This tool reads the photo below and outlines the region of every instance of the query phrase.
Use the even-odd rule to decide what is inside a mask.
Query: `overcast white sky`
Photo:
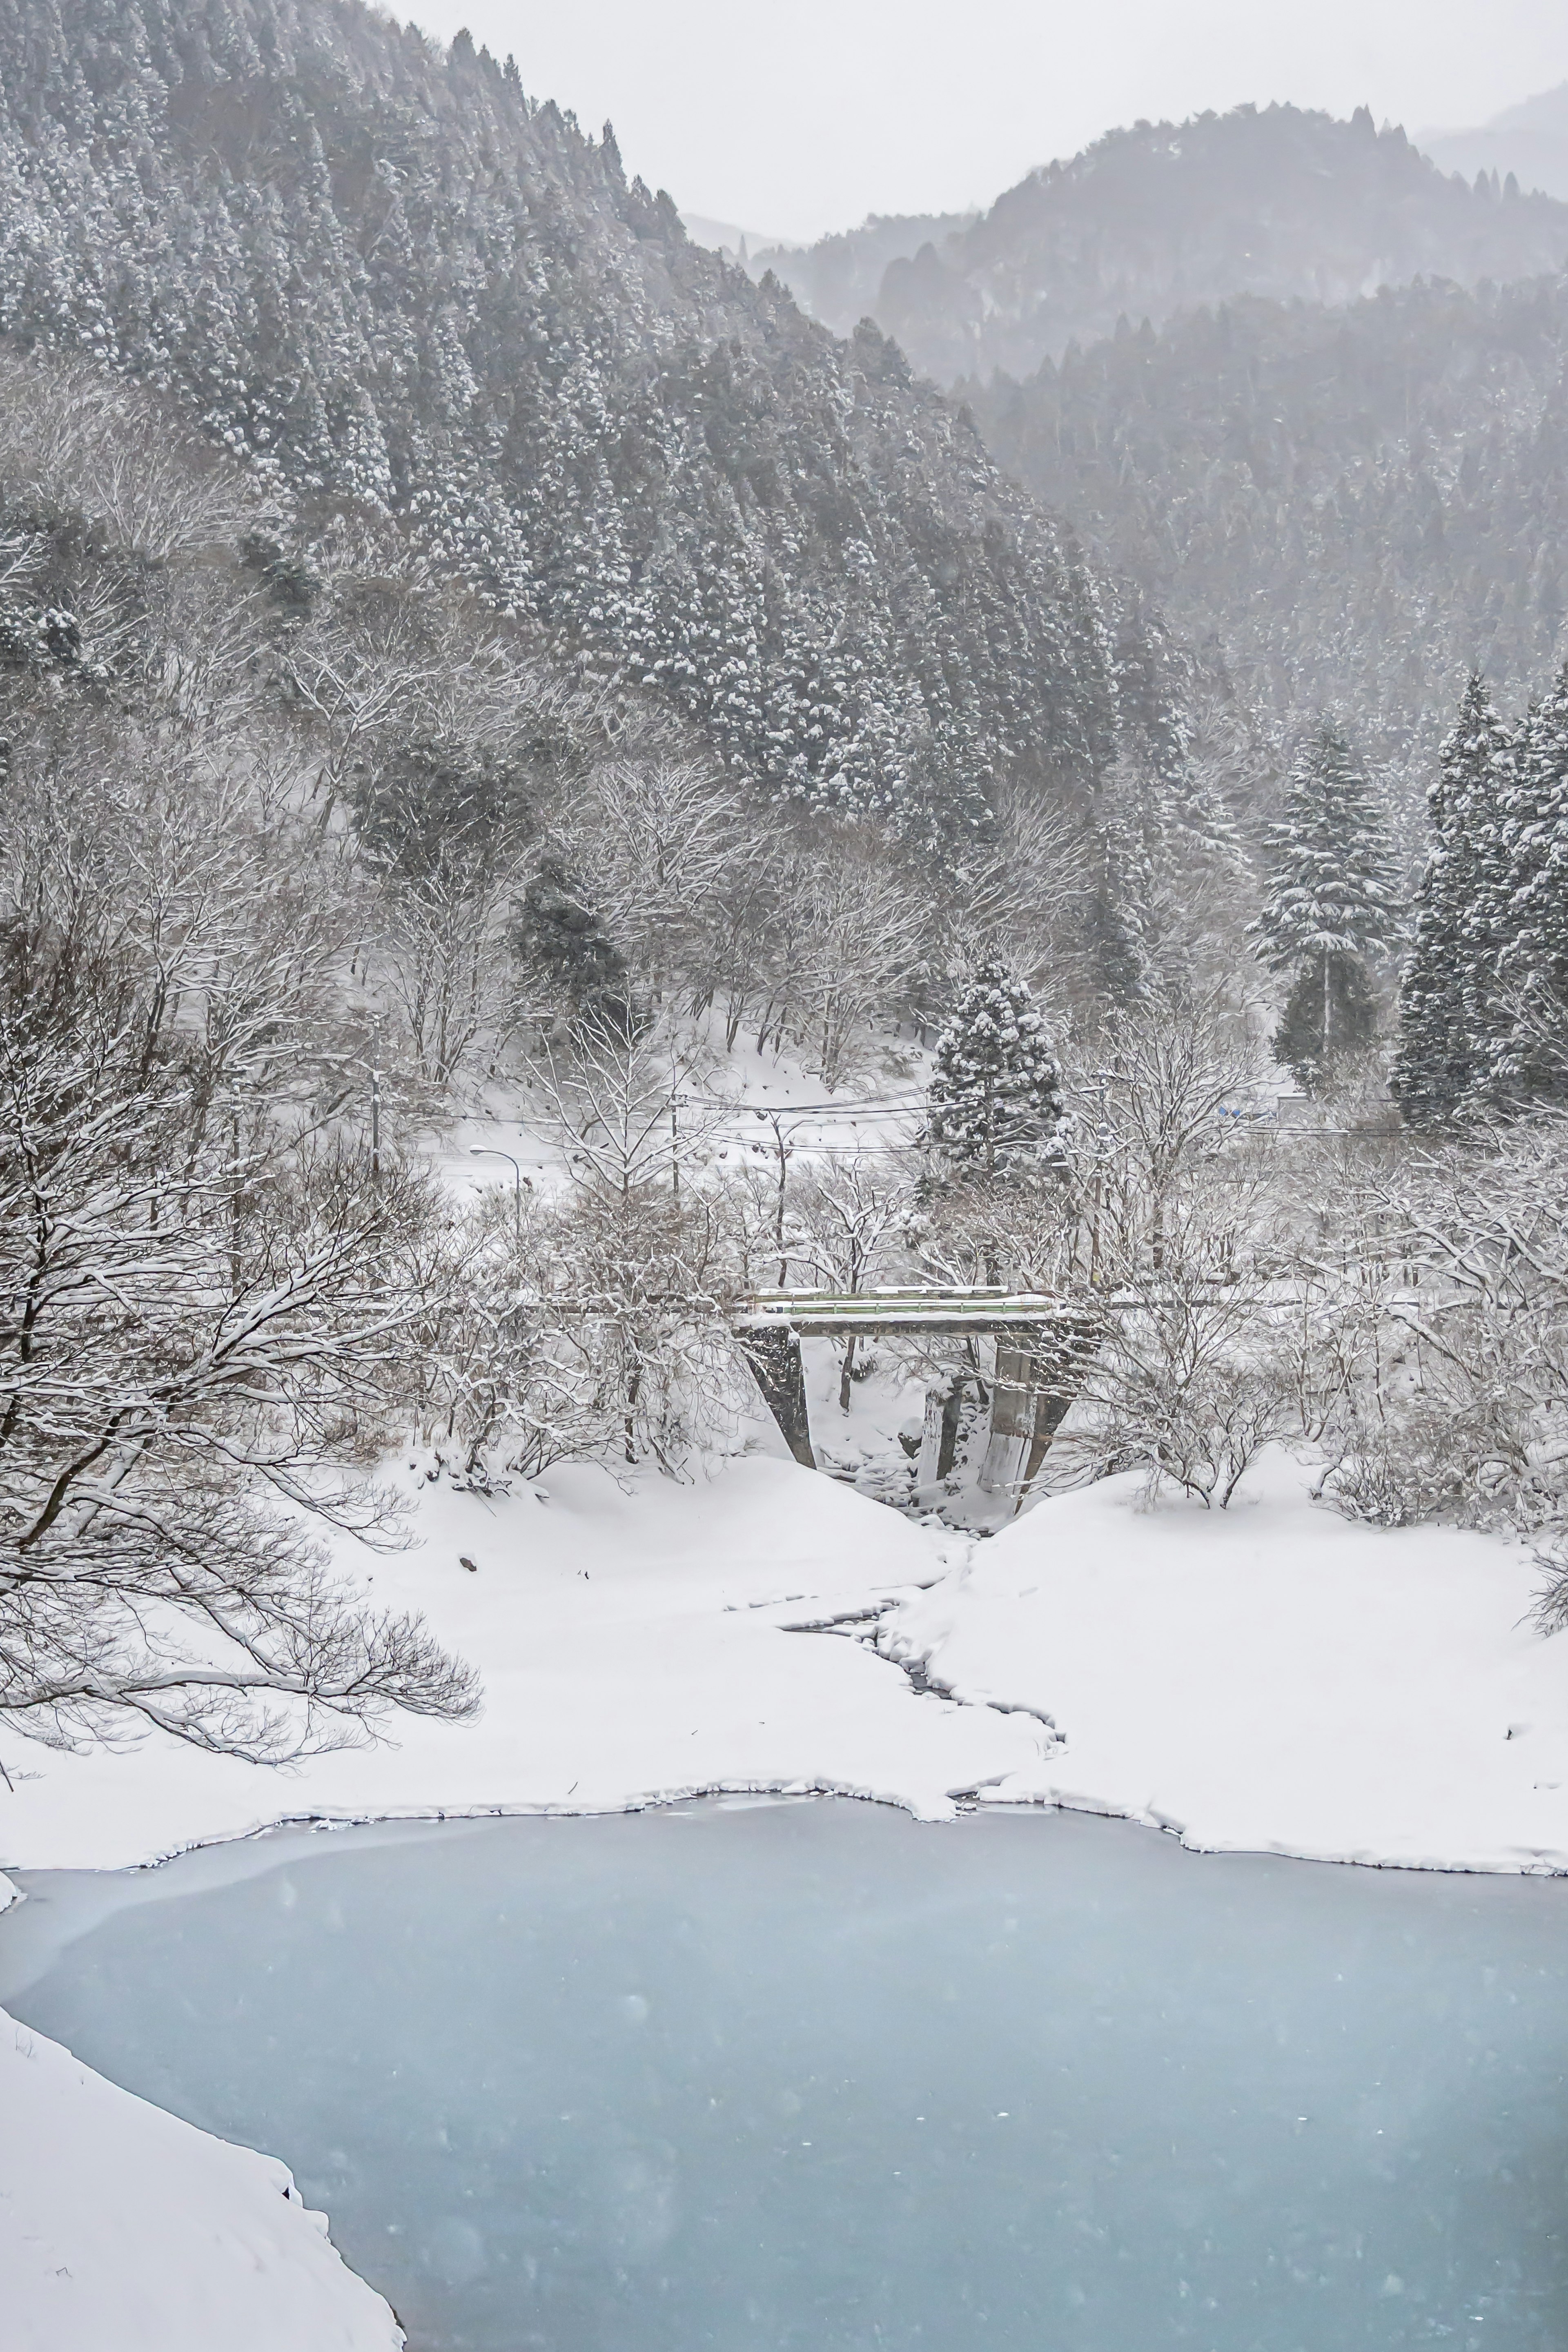
[[[546,7],[505,0],[416,0],[416,21],[446,38],[463,25],[499,55],[515,54],[525,89],[573,108],[587,128],[613,120],[627,169],[670,191],[682,209],[802,239],[857,223],[868,213],[954,209],[990,200],[1035,164],[1072,152],[1112,125],[1278,99],[1347,113],[1359,102],[1409,127],[1467,127],[1568,78],[1568,6],[1563,0],[797,0],[737,8],[718,0],[556,0]]]

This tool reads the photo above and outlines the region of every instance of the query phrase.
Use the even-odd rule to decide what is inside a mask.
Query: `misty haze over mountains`
[[[1520,691],[1554,660],[1564,620],[1568,204],[1494,172],[1511,152],[1545,154],[1553,123],[1568,127],[1568,89],[1516,110],[1486,134],[1474,177],[1462,181],[1363,111],[1347,123],[1283,106],[1110,133],[1072,162],[1040,171],[968,222],[878,221],[806,249],[752,255],[792,284],[814,312],[839,329],[864,306],[920,364],[965,400],[997,460],[1163,610],[1180,639],[1218,663],[1252,708],[1279,719],[1319,704],[1345,713],[1370,753],[1414,779],[1469,666],[1480,662],[1504,691]]]
[[[1473,178],[1479,172],[1513,173],[1521,188],[1537,188],[1560,199],[1568,199],[1568,83],[1504,110],[1486,125],[1471,130],[1442,131],[1418,134],[1417,144],[1443,168]]]
[[[1124,314],[1133,325],[1246,293],[1336,304],[1426,275],[1468,285],[1533,276],[1568,262],[1568,204],[1506,184],[1460,184],[1421,154],[1397,127],[1378,131],[1363,109],[1349,123],[1283,105],[1111,131],[1078,157],[1041,168],[969,223],[879,220],[799,252],[766,251],[752,257],[752,268],[773,268],[813,312],[841,333],[869,313],[921,370],[945,383],[1002,369],[1017,375],[1114,330]]]

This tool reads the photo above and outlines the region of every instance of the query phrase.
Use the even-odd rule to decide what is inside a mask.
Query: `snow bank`
[[[626,1493],[601,1469],[564,1468],[498,1501],[434,1485],[410,1488],[418,1543],[400,1554],[369,1559],[374,1594],[389,1605],[422,1608],[442,1639],[480,1667],[486,1696],[481,1720],[463,1727],[398,1720],[390,1743],[326,1756],[286,1773],[206,1756],[156,1737],[128,1753],[63,1757],[15,1741],[4,1752],[16,1793],[0,1789],[0,1866],[115,1868],[304,1816],[364,1818],[488,1811],[607,1810],[712,1790],[820,1790],[886,1799],[928,1819],[951,1816],[955,1794],[1034,1766],[1047,1735],[1023,1718],[918,1696],[900,1669],[844,1634],[786,1630],[880,1607],[943,1574],[940,1538],[843,1486],[776,1458],[749,1457],[691,1486],[651,1477]]]
[[[1538,1572],[1522,1549],[1464,1530],[1359,1528],[1308,1501],[1308,1473],[1279,1455],[1262,1464],[1224,1515],[1173,1497],[1143,1509],[1135,1478],[1048,1499],[988,1542],[924,1528],[783,1459],[750,1457],[692,1486],[651,1478],[626,1492],[599,1469],[562,1470],[500,1500],[418,1486],[415,1546],[370,1568],[378,1598],[424,1608],[442,1638],[481,1668],[487,1699],[477,1726],[395,1723],[394,1741],[272,1773],[152,1738],[129,1754],[59,1757],[13,1741],[4,1754],[16,1792],[0,1791],[0,1865],[119,1867],[295,1818],[363,1819],[498,1811],[610,1810],[711,1790],[820,1790],[884,1799],[929,1820],[949,1818],[961,1793],[1108,1811],[1177,1830],[1190,1845],[1432,1867],[1568,1870],[1568,1636],[1543,1642],[1525,1622]],[[858,1616],[881,1646],[810,1627]],[[921,1695],[894,1661],[920,1667],[944,1696]]]
[[[15,1791],[0,1795],[0,1859],[19,1866],[113,1868],[295,1818],[616,1808],[704,1790],[821,1789],[882,1798],[940,1820],[960,1793],[1117,1813],[1178,1832],[1188,1845],[1427,1867],[1568,1870],[1568,1637],[1542,1642],[1525,1622],[1538,1572],[1522,1549],[1460,1530],[1361,1528],[1310,1503],[1308,1473],[1280,1455],[1263,1463],[1226,1515],[1172,1497],[1148,1509],[1132,1477],[1045,1501],[992,1541],[974,1542],[917,1525],[781,1459],[750,1458],[692,1487],[650,1480],[626,1493],[601,1471],[575,1468],[499,1500],[410,1484],[418,1542],[370,1569],[378,1598],[424,1607],[442,1637],[481,1666],[487,1706],[478,1726],[400,1725],[396,1743],[326,1757],[291,1773],[264,1772],[153,1738],[129,1754],[58,1757],[13,1742],[5,1756]],[[393,2347],[401,2340],[386,2305],[347,2272],[273,2161],[212,2139],[105,2083],[53,2043],[0,2016],[0,2337],[17,2352],[252,2352]],[[816,1626],[858,1617],[880,1649]],[[920,1695],[904,1666],[952,1696]]]
[[[203,2133],[104,2081],[58,2045],[0,2013],[0,2340],[14,2352],[395,2352],[405,2340],[387,2305],[347,2268],[327,2240],[324,2217],[307,2212],[283,2165]]]
[[[1385,1530],[1354,1525],[1308,1500],[1309,1474],[1278,1454],[1258,1465],[1226,1514],[1173,1497],[1144,1509],[1136,1476],[1044,1501],[933,1590],[911,1599],[883,1629],[884,1645],[967,1701],[1040,1709],[1065,1742],[992,1795],[1118,1814],[1177,1831],[1188,1846],[1405,1865],[1501,1871],[1568,1870],[1568,1636],[1543,1640],[1524,1622],[1541,1574],[1523,1548],[1457,1528]]]

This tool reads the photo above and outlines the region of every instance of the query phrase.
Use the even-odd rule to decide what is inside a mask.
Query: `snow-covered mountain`
[[[884,814],[927,840],[962,834],[980,817],[990,781],[1008,774],[1078,793],[1110,756],[1120,722],[1114,592],[1089,576],[1070,543],[990,463],[968,422],[921,384],[874,328],[846,345],[685,234],[671,199],[627,175],[609,129],[597,140],[462,34],[447,52],[349,0],[5,0],[0,10],[0,331],[126,369],[175,393],[216,438],[319,510],[346,504],[390,510],[435,562],[503,610],[528,617],[595,678],[650,685],[698,721],[733,767],[778,792]]]
[[[1560,267],[1568,254],[1568,205],[1504,188],[1460,184],[1419,152],[1398,128],[1378,131],[1365,108],[1347,122],[1283,104],[1113,131],[1075,158],[1035,171],[972,224],[882,255],[889,224],[876,222],[799,257],[765,257],[826,318],[819,279],[879,280],[864,306],[921,370],[943,383],[1003,369],[1015,375],[1114,330],[1124,314],[1132,326],[1247,293],[1335,304],[1426,275],[1473,283],[1517,278]]]

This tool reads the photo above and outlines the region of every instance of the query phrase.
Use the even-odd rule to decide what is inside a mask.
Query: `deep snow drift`
[[[1527,1621],[1542,1573],[1525,1548],[1467,1530],[1432,1527],[1394,1531],[1356,1525],[1310,1501],[1310,1473],[1278,1453],[1257,1465],[1227,1513],[1169,1496],[1146,1509],[1140,1478],[1124,1476],[1043,1503],[888,1622],[882,1638],[889,1652],[921,1661],[934,1683],[970,1701],[1044,1708],[1065,1736],[1043,1771],[994,1791],[1122,1815],[1178,1831],[1189,1846],[1428,1867],[1568,1870],[1568,1638],[1542,1639]]]
[[[1149,1509],[1133,1477],[1043,1500],[995,1538],[975,1541],[910,1521],[786,1460],[752,1455],[689,1486],[650,1477],[625,1492],[601,1469],[563,1470],[500,1499],[411,1481],[413,1546],[369,1564],[378,1598],[424,1607],[439,1634],[482,1670],[486,1708],[477,1726],[395,1724],[393,1741],[273,1773],[151,1739],[129,1754],[61,1757],[13,1741],[5,1753],[15,1793],[0,1792],[0,1863],[113,1868],[286,1819],[517,1810],[604,1810],[718,1789],[813,1789],[881,1798],[931,1820],[951,1816],[956,1798],[1061,1803],[1179,1829],[1188,1844],[1436,1867],[1568,1869],[1568,1638],[1542,1641],[1525,1622],[1539,1572],[1523,1549],[1465,1530],[1358,1528],[1309,1500],[1310,1475],[1282,1454],[1260,1464],[1224,1515],[1169,1496]]]
[[[625,1493],[599,1468],[561,1468],[499,1500],[433,1485],[414,1490],[415,1547],[369,1560],[376,1598],[425,1610],[441,1638],[481,1668],[486,1703],[477,1726],[396,1721],[391,1743],[327,1755],[286,1773],[205,1756],[156,1738],[129,1753],[63,1757],[12,1744],[4,1754],[16,1792],[0,1791],[0,1865],[114,1868],[290,1818],[555,1808],[589,1811],[714,1789],[817,1789],[888,1799],[929,1818],[951,1815],[953,1793],[1037,1766],[1047,1735],[1026,1718],[918,1696],[898,1668],[850,1638],[782,1630],[875,1609],[944,1572],[937,1540],[893,1512],[784,1460],[752,1456],[689,1486],[652,1476]]]

